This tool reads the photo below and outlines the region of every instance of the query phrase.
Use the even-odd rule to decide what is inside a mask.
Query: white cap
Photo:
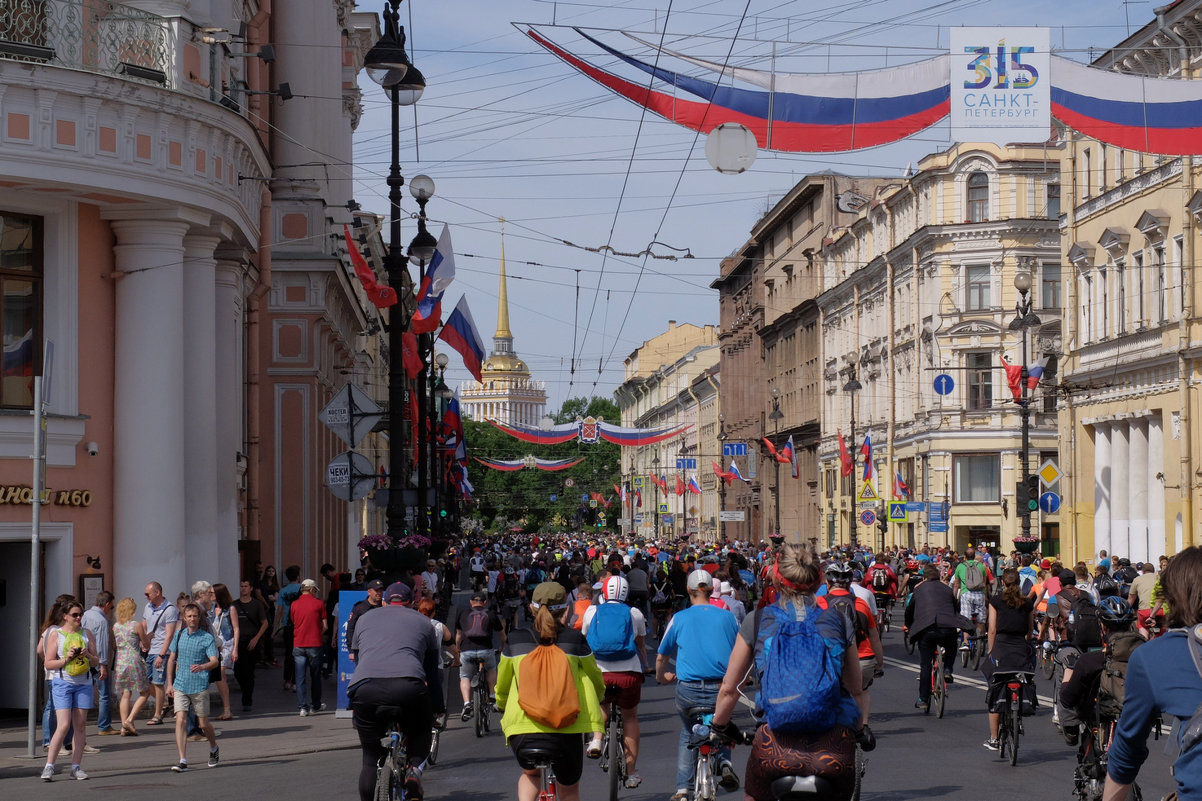
[[[691,591],[703,586],[712,588],[713,584],[713,579],[711,574],[707,571],[703,569],[697,569],[689,574],[687,582],[687,588]]]
[[[723,596],[733,596],[733,589],[731,584],[727,581],[722,581],[720,584],[720,590],[719,594]]]

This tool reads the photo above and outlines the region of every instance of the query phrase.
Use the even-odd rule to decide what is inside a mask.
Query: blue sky
[[[623,378],[623,361],[639,344],[667,328],[667,322],[717,323],[717,295],[709,287],[722,257],[741,247],[759,216],[806,174],[829,169],[849,174],[901,176],[909,163],[950,145],[946,122],[898,144],[860,152],[811,155],[760,152],[751,170],[733,177],[710,169],[704,156],[705,139],[661,119],[610,93],[538,47],[511,22],[665,34],[669,46],[703,58],[765,70],[775,42],[779,71],[815,72],[871,69],[926,58],[946,50],[949,26],[1048,26],[1054,51],[1083,62],[1153,19],[1153,3],[1112,1],[1044,3],[985,0],[889,0],[831,3],[724,0],[640,0],[555,3],[538,0],[410,0],[400,10],[415,62],[429,85],[418,106],[401,111],[401,164],[406,179],[425,172],[438,187],[427,215],[451,225],[458,275],[443,301],[446,313],[465,292],[488,347],[496,324],[496,291],[503,216],[511,318],[516,351],[547,386],[551,410],[571,396],[610,395]],[[355,137],[355,197],[368,211],[387,212],[388,108],[383,91],[361,74],[365,113]],[[693,254],[677,261],[598,253],[605,245],[624,253]],[[380,11],[384,0],[360,1],[358,11]],[[453,358],[455,384],[469,377]],[[575,35],[563,29],[556,41],[573,42]],[[410,239],[416,230],[406,222],[403,238]],[[406,192],[406,211],[417,211]]]

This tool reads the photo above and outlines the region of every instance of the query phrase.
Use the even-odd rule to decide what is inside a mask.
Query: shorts
[[[975,616],[978,623],[983,624],[987,622],[986,611],[986,601],[984,592],[962,591],[960,597],[960,615],[971,620]]]
[[[603,679],[607,689],[605,697],[606,702],[611,698],[610,686],[617,688],[612,694],[616,696],[616,700],[619,708],[625,710],[635,709],[641,701],[641,691],[645,676],[640,672],[629,671],[603,672]]]
[[[496,669],[497,665],[495,652],[491,648],[486,650],[462,650],[460,656],[460,678],[464,680],[472,680],[478,672],[478,666],[475,660],[483,660],[485,670],[490,672]]]
[[[169,655],[163,657],[158,668],[155,667],[155,659],[156,653],[152,651],[146,659],[148,681],[153,685],[162,686],[166,684],[166,672],[169,659]]]
[[[862,658],[859,661],[861,669],[862,677],[862,689],[867,691],[873,682],[877,663],[875,657],[866,659]]]
[[[198,718],[208,718],[210,710],[209,694],[207,689],[201,692],[189,694],[173,688],[173,701],[175,713],[187,712],[190,708]]]
[[[233,658],[234,646],[234,642],[225,642],[222,647],[220,653],[220,665],[227,669],[232,669],[234,665]]]
[[[831,799],[850,799],[855,783],[855,733],[849,728],[837,725],[829,731],[815,734],[774,733],[764,724],[756,731],[745,771],[744,790],[746,796],[755,799],[772,799],[771,785],[774,780],[786,776],[821,776],[834,784],[835,793]]]
[[[51,692],[54,708],[58,710],[80,709],[87,710],[92,709],[94,704],[93,685],[91,681],[82,684],[61,680],[51,680]]]
[[[575,785],[580,781],[583,769],[584,742],[580,734],[535,733],[537,734],[520,734],[510,737],[508,743],[523,770],[536,770],[536,764],[523,758],[521,751],[525,748],[536,748],[548,750],[553,754],[551,766],[558,781],[565,785]]]

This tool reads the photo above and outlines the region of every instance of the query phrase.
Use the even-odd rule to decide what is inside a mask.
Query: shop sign
[[[43,503],[64,506],[85,507],[90,506],[94,496],[90,490],[59,490],[45,489],[43,493]],[[0,505],[19,504],[32,504],[33,494],[32,487],[20,485],[0,485]]]

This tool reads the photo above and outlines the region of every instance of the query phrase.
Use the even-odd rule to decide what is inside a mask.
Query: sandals
[[[163,720],[162,716],[157,715],[150,718],[146,723],[147,726],[162,725],[163,724]]]
[[[137,736],[140,734],[133,725],[123,721],[121,725],[121,736],[125,737],[128,736]]]
[[[228,721],[233,720],[233,715],[227,712],[222,715],[215,718],[217,720],[224,721]]]

